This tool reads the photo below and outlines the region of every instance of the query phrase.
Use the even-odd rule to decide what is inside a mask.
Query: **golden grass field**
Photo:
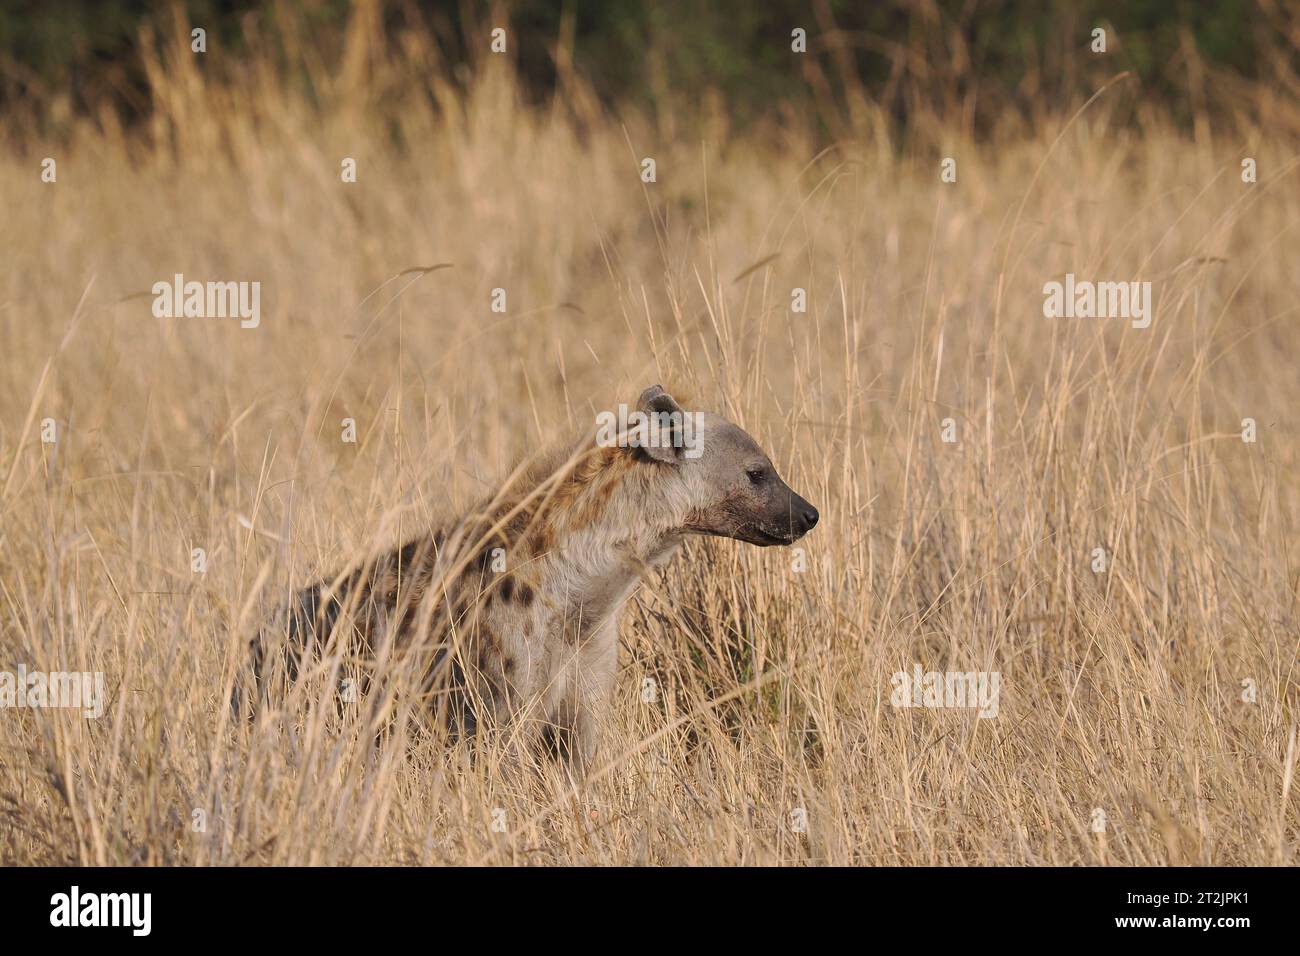
[[[653,117],[605,108],[571,75],[554,103],[528,106],[504,60],[452,80],[409,49],[400,64],[373,63],[351,44],[314,105],[256,57],[229,83],[211,83],[184,54],[150,63],[156,111],[143,129],[73,120],[57,143],[8,132],[0,159],[0,655],[1,667],[104,672],[108,709],[98,721],[55,708],[0,710],[0,864],[1294,864],[1300,838],[1296,769],[1300,485],[1297,454],[1300,185],[1294,124],[1180,133],[1119,77],[1089,104],[975,141],[920,116],[903,143],[861,102],[845,136],[829,139],[798,118],[736,133],[711,97]],[[407,710],[383,743],[300,694],[281,725],[234,726],[226,700],[248,639],[289,591],[474,502],[527,456],[658,382],[682,389],[752,431],[787,479],[822,511],[797,572],[794,551],[699,540],[627,606],[616,706],[592,777],[578,785],[557,767],[506,768],[487,741],[448,749]],[[154,318],[149,287],[175,275],[262,282],[262,321]],[[1098,280],[1153,282],[1155,321],[1044,318],[1043,285],[1068,273]],[[1001,673],[1000,714],[890,706],[892,674],[923,669]],[[942,157],[957,159],[958,182],[940,182]],[[1244,156],[1258,160],[1259,182],[1241,182]],[[357,159],[357,183],[341,182],[342,158]],[[357,444],[341,442],[341,419],[356,419]],[[640,180],[641,158],[655,158],[657,183]],[[40,181],[45,156],[57,159],[57,183]],[[507,312],[490,311],[492,288],[507,290]],[[793,288],[807,289],[807,313],[791,311]],[[202,547],[209,569],[193,573],[190,551]]]

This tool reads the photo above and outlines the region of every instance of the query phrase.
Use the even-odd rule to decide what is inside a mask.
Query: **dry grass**
[[[1077,118],[1045,116],[1035,136],[893,146],[876,132],[828,145],[796,125],[736,135],[712,107],[655,123],[601,113],[581,85],[567,78],[563,105],[526,108],[507,69],[489,62],[463,87],[422,66],[418,44],[400,65],[346,63],[319,84],[328,93],[315,109],[254,59],[235,86],[204,82],[183,57],[154,65],[158,112],[148,130],[81,126],[61,144],[8,143],[0,161],[5,269],[0,274],[0,653],[4,666],[104,672],[111,701],[98,722],[56,709],[0,712],[0,863],[1282,864],[1296,860],[1297,555],[1297,245],[1300,203],[1294,141],[1189,139],[1155,120],[1119,118],[1131,90],[1121,80]],[[791,552],[699,541],[627,608],[616,710],[595,778],[578,788],[554,768],[518,773],[418,734],[408,721],[383,745],[301,697],[293,730],[232,728],[225,698],[243,643],[286,590],[472,501],[523,455],[659,381],[680,382],[751,430],[823,516],[798,573]],[[147,290],[178,271],[193,279],[261,280],[262,326],[242,331],[234,320],[153,318]],[[1070,270],[1083,278],[1153,281],[1155,323],[1044,318],[1042,285]],[[1001,672],[1000,716],[890,706],[891,674],[912,668]],[[958,184],[938,181],[942,155],[958,158]],[[1240,182],[1241,156],[1258,158],[1261,182]],[[639,182],[639,157],[656,158],[658,183]],[[342,157],[358,159],[359,183],[340,183]],[[58,159],[58,183],[38,181],[45,155]],[[808,289],[808,313],[791,312],[791,288]],[[508,313],[489,311],[492,288],[507,289]],[[343,417],[358,422],[358,444],[339,441]],[[206,575],[190,572],[193,547],[209,553]],[[1239,440],[1244,417],[1259,423],[1256,444]],[[45,417],[58,422],[57,443],[40,442]],[[942,419],[953,418],[960,442],[941,442]],[[1111,555],[1106,574],[1091,570],[1096,547]],[[808,832],[792,831],[793,809],[807,810]],[[1106,833],[1091,832],[1094,807],[1107,813]]]

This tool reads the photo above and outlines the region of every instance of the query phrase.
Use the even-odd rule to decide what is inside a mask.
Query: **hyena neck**
[[[680,545],[682,517],[672,503],[665,466],[635,460],[634,454],[622,448],[591,448],[553,488],[553,492],[543,497],[529,530],[530,546],[525,549],[536,556],[541,587],[561,603],[582,605],[584,616],[595,622],[616,611],[650,571],[667,563]]]

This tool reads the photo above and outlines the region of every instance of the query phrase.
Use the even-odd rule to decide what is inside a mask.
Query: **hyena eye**
[[[765,477],[765,469],[760,467],[747,469],[747,475],[752,484],[758,485],[762,483]]]

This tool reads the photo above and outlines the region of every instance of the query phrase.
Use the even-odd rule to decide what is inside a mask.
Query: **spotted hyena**
[[[637,426],[614,441],[593,438],[530,465],[464,519],[315,584],[297,595],[281,629],[253,640],[254,677],[263,701],[275,682],[296,677],[306,659],[362,650],[368,658],[411,648],[435,710],[458,732],[472,732],[478,725],[510,723],[515,732],[583,766],[590,760],[602,711],[611,694],[616,669],[620,610],[648,572],[669,562],[688,535],[715,535],[762,546],[792,544],[818,523],[818,511],[780,478],[769,458],[746,431],[712,413],[686,412],[660,386],[653,386],[639,396]]]

